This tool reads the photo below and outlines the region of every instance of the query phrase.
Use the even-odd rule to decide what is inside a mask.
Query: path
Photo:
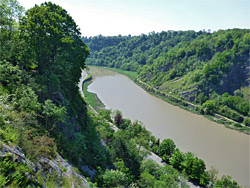
[[[79,89],[82,96],[84,97],[83,89],[82,85],[83,87],[83,83],[88,76],[87,72],[86,72],[82,70],[81,77],[78,84]]]

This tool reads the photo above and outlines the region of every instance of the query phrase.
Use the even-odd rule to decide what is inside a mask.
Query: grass
[[[127,76],[132,80],[134,80],[138,77],[138,73],[137,72],[127,71],[122,70],[117,68],[111,68],[107,67],[107,69],[118,72]]]
[[[95,67],[102,68],[117,72],[123,74],[127,76],[132,80],[134,80],[138,77],[138,73],[136,72],[122,70],[118,68],[105,67],[99,66],[92,66]],[[88,66],[90,66],[89,64]]]
[[[88,85],[90,85],[91,81],[87,81],[83,83],[83,89],[84,95],[86,99],[90,106],[91,106],[96,109],[101,109],[105,107],[105,106],[97,96],[95,93],[88,92],[87,89]]]

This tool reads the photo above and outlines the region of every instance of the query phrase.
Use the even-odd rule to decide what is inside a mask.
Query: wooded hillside
[[[99,36],[87,38],[83,37],[83,41],[87,43],[90,49],[91,54],[86,64],[119,68],[123,70],[135,71],[139,73],[138,79],[163,92],[202,106],[199,112],[209,114],[218,113],[239,122],[243,122],[243,116],[249,116],[249,88],[250,76],[249,72],[250,66],[249,46],[250,38],[249,30],[239,29],[232,29],[230,30],[222,30],[212,33],[204,31],[194,32],[196,31],[170,31],[158,33],[151,32],[147,35],[143,34],[139,36],[125,36],[109,37]],[[249,119],[246,117],[245,124],[249,125]]]

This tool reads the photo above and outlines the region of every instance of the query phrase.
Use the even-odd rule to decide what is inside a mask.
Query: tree
[[[103,176],[102,175],[103,181],[103,185],[101,186],[106,187],[116,187],[124,185],[126,181],[126,175],[122,172],[118,170],[106,170]]]
[[[26,16],[23,17],[20,24],[21,36],[28,43],[27,55],[28,53],[32,55],[32,62],[25,66],[35,66],[39,74],[49,76],[53,74],[58,75],[63,74],[63,76],[68,78],[75,83],[78,83],[79,77],[80,79],[81,70],[80,68],[84,69],[84,62],[87,57],[89,53],[86,45],[82,42],[81,38],[81,34],[76,24],[70,15],[67,14],[67,11],[62,8],[61,7],[50,2],[45,2],[39,6],[37,5],[26,12]]]
[[[234,91],[234,96],[244,97],[243,96],[243,95],[241,91],[241,90],[238,89]]]
[[[0,36],[0,49],[1,47],[0,56],[2,61],[4,59],[14,64],[16,64],[19,59],[19,53],[21,53],[20,46],[20,41],[18,35],[19,35],[18,24],[19,19],[22,17],[24,10],[25,9],[21,6],[19,4],[16,0],[1,0],[0,5],[0,31],[1,35]]]
[[[142,163],[141,167],[140,168],[141,171],[144,172],[148,173],[155,176],[159,175],[157,174],[160,168],[160,166],[155,162],[151,160],[144,160]]]
[[[57,122],[60,121],[64,121],[66,117],[66,108],[64,107],[58,107],[50,100],[46,100],[44,105],[43,108],[42,114],[45,116],[45,128],[48,130],[52,130]]]
[[[121,159],[117,159],[117,161],[113,164],[116,166],[117,170],[118,170],[126,175],[126,183],[125,183],[127,186],[133,182],[134,178],[133,174],[132,176],[130,172],[129,173],[129,168],[126,167],[123,160]]]
[[[221,179],[216,181],[214,185],[214,188],[240,188],[240,186],[238,186],[236,181],[232,180],[234,181],[232,181],[230,176],[227,176],[223,175]]]
[[[250,118],[248,117],[246,117],[243,122],[244,125],[249,126],[250,126]]]
[[[198,180],[200,180],[201,176],[205,171],[206,167],[204,161],[195,157],[193,161],[192,168],[192,173],[190,174],[190,178]]]
[[[185,159],[182,164],[183,168],[183,171],[188,175],[192,174],[192,167],[194,159],[194,154],[190,152],[186,152],[188,153],[185,153]]]
[[[173,153],[176,146],[172,139],[164,139],[163,141],[159,146],[159,152],[160,156],[162,156],[166,155],[168,159],[170,156],[171,158],[171,156]]]
[[[182,164],[183,160],[184,162],[185,156],[178,148],[176,148],[172,155],[170,159],[170,164],[175,168],[179,170],[182,170],[183,169]]]
[[[203,105],[204,110],[205,114],[212,115],[213,115],[216,107],[216,104],[214,100],[207,100]]]
[[[141,164],[142,158],[139,153],[139,151],[136,146],[136,145],[133,141],[128,139],[123,131],[119,131],[114,134],[114,138],[112,143],[111,146],[111,157],[112,157],[114,161],[118,158],[122,159],[124,162],[125,166],[129,168],[130,169],[130,173],[136,177],[137,179],[140,173],[139,170]]]
[[[122,115],[120,111],[117,111],[117,112],[114,118],[114,121],[118,128],[120,128],[121,125],[123,121]]]
[[[208,170],[209,185],[209,187],[213,187],[217,179],[218,174],[218,170],[214,168],[216,167],[213,166],[212,165],[210,170]]]
[[[154,183],[156,179],[154,176],[146,172],[142,172],[144,173],[141,173],[140,177],[139,184],[141,187],[154,187]]]

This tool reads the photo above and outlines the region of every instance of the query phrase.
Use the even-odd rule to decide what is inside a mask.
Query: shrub
[[[249,126],[250,126],[250,118],[246,117],[243,122],[244,125]]]
[[[22,135],[20,139],[21,139],[20,144],[22,148],[29,157],[33,160],[37,160],[42,157],[46,157],[50,159],[56,157],[56,145],[54,141],[54,139],[50,138],[47,136],[35,136],[35,135],[32,130],[28,130],[27,132]]]
[[[166,155],[165,157],[165,161],[166,159],[168,160],[171,155],[172,155],[174,151],[176,146],[172,139],[165,139],[159,146],[159,152],[160,156],[162,156]]]

